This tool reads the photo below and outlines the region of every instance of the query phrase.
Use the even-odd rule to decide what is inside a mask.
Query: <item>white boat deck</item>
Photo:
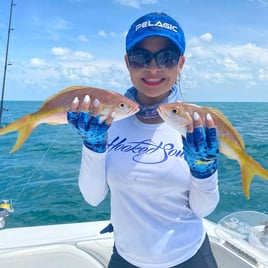
[[[102,268],[106,268],[112,252],[113,242],[113,235],[109,233],[107,234],[99,234],[99,231],[108,225],[107,221],[69,224],[18,228],[13,228],[0,230],[0,267],[17,268],[63,268]],[[215,224],[205,220],[204,223],[208,232],[214,253],[218,262],[219,268],[237,268],[268,267],[257,262],[255,258],[247,255],[241,250],[220,241],[215,234]]]
[[[78,268],[91,267],[93,268],[106,267],[112,251],[113,242],[113,238],[112,234],[106,234],[100,235],[99,231],[109,224],[106,220],[99,222],[94,222],[43,226],[5,229],[0,231],[0,267],[17,268],[48,268],[58,268],[62,267],[67,268],[75,267]]]

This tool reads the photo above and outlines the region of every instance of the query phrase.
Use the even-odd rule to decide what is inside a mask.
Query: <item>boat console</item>
[[[257,267],[268,267],[268,215],[259,212],[251,211],[241,211],[229,215],[220,220],[218,224],[216,225],[215,232],[219,239],[222,244],[229,248],[238,255],[243,257],[245,259],[250,263]]]

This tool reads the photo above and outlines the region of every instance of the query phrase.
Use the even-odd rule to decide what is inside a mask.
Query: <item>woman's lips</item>
[[[149,86],[156,86],[162,83],[165,79],[163,78],[144,78],[142,79],[145,84]]]

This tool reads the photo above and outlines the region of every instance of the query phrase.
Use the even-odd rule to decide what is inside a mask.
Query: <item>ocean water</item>
[[[26,142],[17,152],[10,154],[9,150],[13,147],[17,136],[15,132],[0,137],[0,200],[12,199],[14,211],[8,218],[5,228],[91,221],[110,219],[109,195],[98,207],[92,207],[85,202],[79,190],[77,182],[81,157],[81,140],[69,125],[61,125],[53,126],[44,124],[37,127]],[[219,186],[221,198],[217,208],[207,218],[216,222],[226,215],[238,211],[247,211],[252,210],[268,214],[268,182],[255,176],[252,182],[250,190],[251,200],[246,199],[242,191],[240,167],[238,163],[221,155],[219,163]],[[245,142],[247,153],[268,170],[268,103],[224,103],[197,103],[217,108],[223,112],[241,134]],[[4,105],[5,109],[2,122],[5,125],[29,113],[36,111],[40,106],[42,102],[24,102],[8,101]]]

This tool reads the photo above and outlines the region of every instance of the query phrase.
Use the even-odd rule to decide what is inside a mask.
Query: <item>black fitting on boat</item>
[[[113,232],[113,226],[110,222],[105,228],[100,231],[100,234],[108,233],[109,231],[109,233]]]

